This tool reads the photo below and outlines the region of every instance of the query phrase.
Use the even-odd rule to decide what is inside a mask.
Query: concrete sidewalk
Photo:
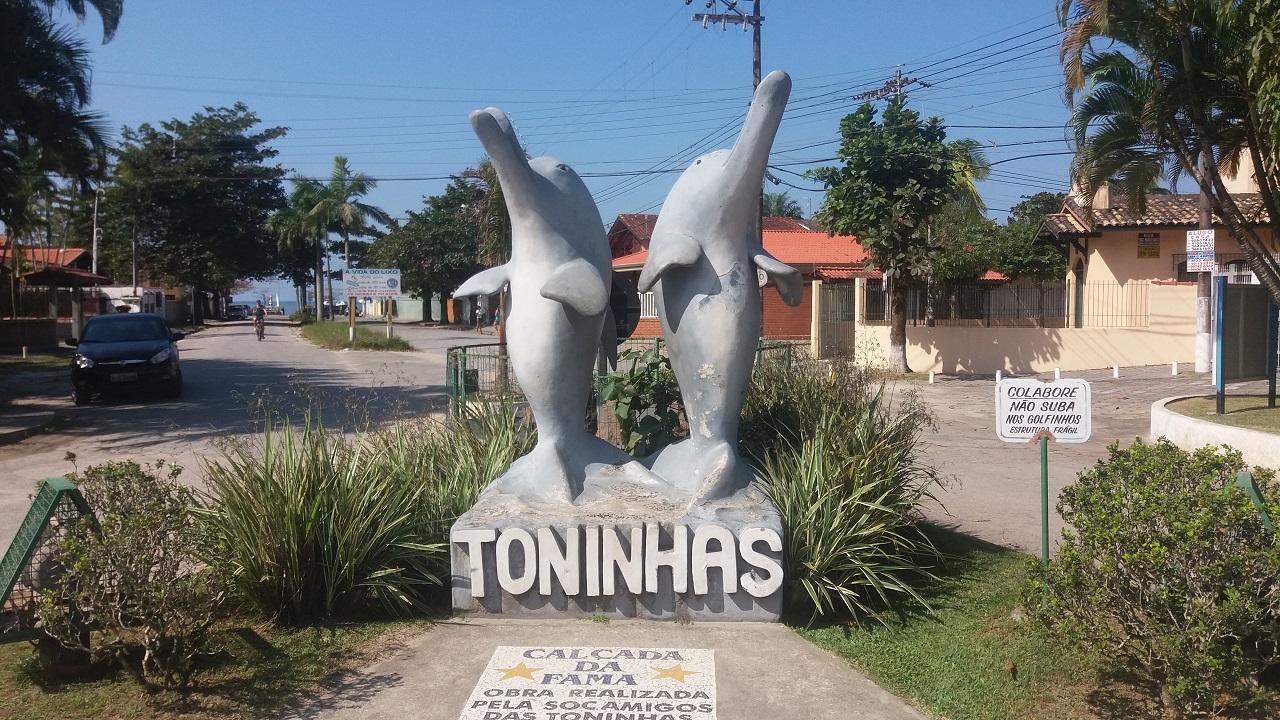
[[[714,651],[716,717],[726,720],[776,720],[784,718],[859,720],[924,720],[925,716],[897,697],[885,691],[837,657],[809,643],[784,625],[760,623],[677,623],[627,620],[599,623],[588,620],[532,620],[460,619],[438,623],[386,659],[345,677],[288,717],[333,720],[370,719],[458,720],[497,646],[514,646],[705,649]]]

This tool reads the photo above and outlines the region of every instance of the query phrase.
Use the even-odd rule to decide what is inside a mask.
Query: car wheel
[[[73,389],[71,395],[74,405],[81,406],[89,404],[90,400],[90,394],[86,391],[77,389]]]

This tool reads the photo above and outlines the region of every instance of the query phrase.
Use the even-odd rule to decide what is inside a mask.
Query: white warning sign
[[[997,434],[1000,440],[1007,442],[1028,442],[1044,432],[1050,433],[1056,442],[1083,443],[1089,439],[1091,432],[1091,393],[1089,383],[1082,379],[1062,379],[1050,382],[1030,379],[1004,379],[997,384],[996,395]]]

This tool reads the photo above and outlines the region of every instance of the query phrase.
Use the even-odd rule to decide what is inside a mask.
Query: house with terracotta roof
[[[867,253],[854,237],[830,235],[810,230],[803,223],[787,218],[766,218],[762,239],[764,248],[776,258],[801,272],[805,280],[803,299],[797,307],[786,306],[776,292],[770,290],[763,295],[763,338],[810,342],[818,333],[814,329],[823,321],[820,312],[822,287],[834,285],[850,286],[855,277],[878,276],[877,271],[867,269]],[[610,234],[611,249],[632,250],[613,259],[613,269],[635,283],[648,257],[648,242],[653,226],[633,219],[657,216],[620,216]],[[656,303],[651,292],[641,297],[641,320],[632,337],[661,337]],[[621,238],[621,243],[613,244],[614,238]]]
[[[1068,197],[1060,213],[1046,216],[1040,237],[1069,245],[1068,268],[1075,280],[1124,283],[1132,281],[1194,281],[1193,275],[1187,272],[1186,232],[1199,228],[1199,194],[1149,195],[1144,213],[1130,209],[1127,197],[1114,194],[1105,186],[1095,195],[1091,207],[1075,194]],[[1240,248],[1220,219],[1214,216],[1216,275],[1226,275],[1232,283],[1256,283]],[[1237,193],[1233,196],[1246,216],[1253,218],[1260,237],[1265,241],[1272,240],[1268,219],[1258,193]]]

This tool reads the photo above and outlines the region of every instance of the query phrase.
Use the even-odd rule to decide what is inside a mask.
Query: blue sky
[[[324,176],[338,153],[381,182],[369,199],[396,217],[421,207],[421,198],[442,191],[450,176],[476,163],[483,153],[466,120],[470,110],[492,105],[507,111],[531,153],[557,156],[583,174],[607,223],[620,212],[657,212],[677,173],[700,153],[732,144],[751,92],[751,36],[739,29],[704,28],[689,17],[705,9],[705,0],[562,1],[536,3],[401,1],[354,3],[241,0],[127,0],[115,40],[101,46],[98,18],[92,15],[82,31],[93,49],[93,105],[115,127],[187,117],[205,107],[245,102],[266,123],[291,128],[276,144],[281,165],[305,176]],[[997,220],[1022,195],[1067,189],[1067,157],[1067,146],[1053,0],[943,1],[764,0],[763,69],[789,71],[795,87],[770,160],[775,174],[806,212],[821,205],[821,191],[799,174],[833,159],[839,119],[857,106],[852,95],[882,86],[896,70],[932,84],[909,89],[910,107],[945,119],[951,136],[981,140],[995,168],[980,190]]]

